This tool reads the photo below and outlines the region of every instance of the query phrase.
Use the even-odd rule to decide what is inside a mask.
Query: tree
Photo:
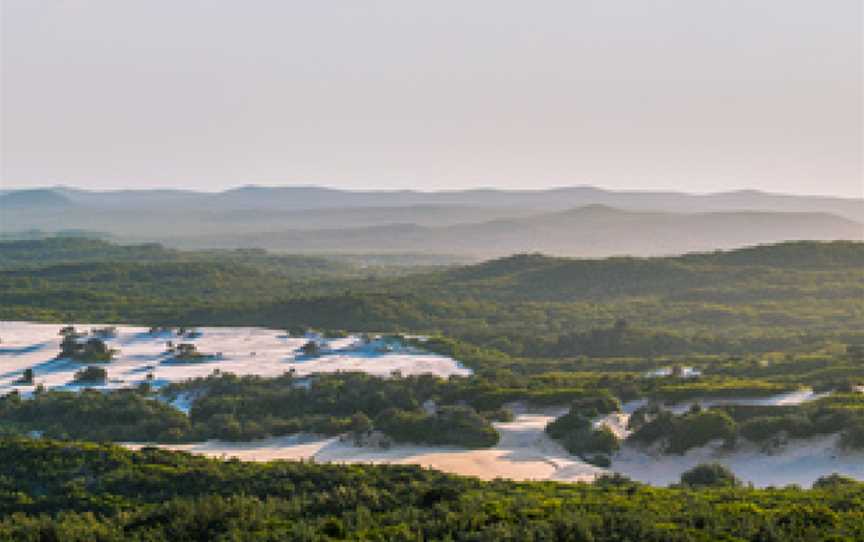
[[[29,385],[33,384],[34,380],[34,373],[32,368],[28,368],[23,371],[22,377],[16,382],[20,384]]]
[[[309,341],[301,347],[301,350],[305,356],[316,356],[320,355],[320,347],[317,342],[313,341]]]
[[[104,341],[96,336],[86,341],[83,348],[83,353],[86,358],[96,358],[101,359],[107,356],[110,356],[110,350]]]
[[[355,445],[361,445],[363,437],[371,432],[373,428],[372,420],[363,412],[356,412],[351,418],[350,428]]]
[[[859,483],[853,478],[841,475],[837,473],[834,473],[830,475],[820,477],[813,483],[812,488],[834,491],[845,487],[850,488],[855,488]]]
[[[718,463],[713,463],[709,464],[701,464],[683,473],[680,478],[680,484],[689,487],[735,487],[741,485],[741,483],[731,470],[724,466]]]
[[[75,373],[74,380],[81,383],[94,383],[105,382],[107,379],[107,371],[101,367],[91,365]]]

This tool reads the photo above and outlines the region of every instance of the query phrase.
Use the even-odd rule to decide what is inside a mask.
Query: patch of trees
[[[864,449],[864,395],[857,393],[834,393],[826,397],[795,405],[719,405],[705,411],[696,405],[688,412],[677,416],[654,403],[635,411],[630,417],[631,442],[658,446],[665,453],[681,454],[690,449],[702,446],[714,440],[721,440],[726,447],[734,447],[741,439],[755,443],[767,449],[775,448],[795,439],[803,439],[823,435],[840,434],[839,444],[845,448],[859,450]]]
[[[482,448],[494,446],[499,440],[499,436],[488,420],[482,417],[470,406],[442,406],[434,413],[430,414],[423,411],[409,411],[393,409],[386,409],[375,417],[374,427],[398,442],[419,443],[438,445],[455,445],[470,448]]]
[[[480,415],[471,405],[458,404],[470,385],[467,379],[444,380],[431,375],[424,375],[383,379],[362,373],[318,374],[307,379],[299,379],[290,374],[272,379],[221,374],[170,386],[166,394],[190,392],[198,396],[190,411],[191,431],[197,438],[205,437],[242,440],[304,432],[332,435],[355,431],[357,418],[372,420],[372,426],[364,429],[381,431],[395,441],[455,445],[474,448],[494,445],[499,438],[488,418]],[[440,405],[434,413],[424,412],[421,405],[430,401]]]
[[[697,407],[684,414],[677,416],[666,410],[661,410],[655,414],[642,419],[642,423],[637,426],[629,438],[630,441],[643,444],[652,444],[659,443],[661,449],[664,453],[675,454],[682,454],[690,449],[703,446],[712,441],[720,440],[728,447],[733,447],[735,443],[737,426],[733,419],[725,412],[713,410],[704,410]]]
[[[135,390],[118,390],[107,393],[91,390],[84,390],[80,392],[50,391],[37,392],[32,398],[24,399],[15,393],[0,397],[0,424],[13,424],[23,432],[30,431],[44,432],[45,437],[63,439],[72,438],[96,441],[151,441],[174,442],[188,438],[191,428],[188,418],[180,411]]]
[[[89,337],[83,333],[79,333],[73,326],[66,326],[60,330],[60,334],[63,338],[60,345],[60,351],[58,355],[58,359],[65,358],[83,362],[110,362],[117,353],[115,349],[109,348],[102,338],[95,336]]]
[[[560,442],[569,453],[580,456],[583,460],[599,466],[608,467],[611,463],[610,456],[620,448],[619,438],[605,424],[595,428],[593,420],[598,416],[620,410],[620,402],[608,392],[596,394],[587,394],[581,398],[574,400],[568,412],[548,424],[545,430],[550,437]]]

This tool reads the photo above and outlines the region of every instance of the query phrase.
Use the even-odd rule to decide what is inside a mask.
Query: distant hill
[[[72,201],[57,191],[50,189],[35,189],[31,190],[22,190],[10,191],[0,194],[0,209],[7,208],[48,208],[67,207],[72,205]]]
[[[143,190],[91,191],[62,187],[47,189],[77,203],[108,209],[148,208],[152,210],[169,209],[182,206],[187,210],[206,210],[215,211],[247,209],[286,211],[357,208],[407,207],[412,206],[511,208],[533,209],[539,212],[559,210],[596,204],[631,210],[650,210],[676,212],[697,212],[745,210],[798,212],[825,212],[864,222],[864,200],[833,197],[786,195],[749,190],[699,195],[662,191],[614,191],[588,186],[579,186],[537,190],[514,190],[480,189],[428,192],[408,190],[352,191],[313,186],[295,186],[279,187],[245,186],[215,193],[180,190]]]
[[[538,251],[569,256],[660,255],[712,250],[791,240],[860,240],[864,234],[864,201],[838,198],[795,196],[748,191],[701,195],[666,192],[614,192],[591,187],[574,187],[534,191],[478,190],[431,192],[403,191],[348,191],[317,187],[246,187],[215,193],[174,190],[133,190],[98,192],[60,187],[47,189],[8,191],[0,196],[0,238],[28,238],[32,229],[50,233],[65,231],[97,232],[122,242],[159,242],[180,248],[265,248],[295,252],[390,253],[402,252],[492,257],[523,251]]]
[[[860,240],[864,234],[862,224],[831,215],[816,213],[739,212],[694,214],[627,211],[596,205],[566,211],[516,218],[440,227],[427,227],[409,223],[345,229],[292,230],[234,236],[203,236],[182,240],[185,244],[227,247],[250,246],[296,252],[386,252],[423,251],[452,254],[471,254],[483,257],[535,251],[560,255],[599,257],[618,255],[652,256],[721,249],[792,240]]]

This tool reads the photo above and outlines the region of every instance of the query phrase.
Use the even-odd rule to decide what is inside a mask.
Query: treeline
[[[153,449],[131,452],[117,447],[79,443],[0,439],[0,540],[120,541],[203,540],[320,540],[586,541],[699,542],[710,540],[740,540],[790,542],[818,540],[862,540],[864,532],[860,503],[864,497],[864,485],[837,476],[822,478],[813,488],[754,489],[735,484],[723,470],[707,466],[690,472],[680,487],[664,489],[641,485],[620,477],[604,478],[593,484],[519,483],[503,481],[483,482],[411,466],[341,466],[294,462],[253,463],[227,462]]]

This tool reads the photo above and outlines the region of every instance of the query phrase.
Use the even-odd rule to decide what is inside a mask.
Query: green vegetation
[[[154,449],[132,452],[105,445],[5,439],[0,444],[0,540],[126,541],[197,540],[467,540],[490,541],[512,540],[690,542],[713,540],[759,540],[797,542],[816,540],[859,540],[864,538],[861,503],[864,498],[864,484],[826,479],[809,491],[796,488],[757,490],[730,484],[718,469],[699,469],[688,487],[662,489],[636,484],[619,477],[604,478],[594,484],[487,482],[444,474],[412,466],[341,466],[290,462],[258,463],[224,462]]]
[[[300,336],[311,329],[393,334],[392,340],[454,357],[475,372],[472,376],[442,379],[429,375],[383,379],[355,373],[265,378],[218,374],[171,385],[159,396],[146,385],[137,390],[64,392],[38,389],[30,400],[13,393],[0,398],[0,435],[23,435],[36,430],[62,442],[6,439],[0,448],[0,539],[125,540],[243,539],[490,540],[864,540],[864,485],[828,476],[812,490],[744,488],[724,468],[706,464],[683,474],[680,486],[660,490],[609,476],[592,485],[485,483],[414,468],[220,462],[154,450],[136,453],[68,440],[186,442],[212,438],[244,440],[304,432],[352,435],[358,444],[376,431],[390,440],[477,448],[495,445],[499,437],[490,422],[509,419],[508,402],[539,406],[571,405],[568,413],[548,425],[547,434],[584,459],[603,466],[621,443],[609,429],[593,426],[597,417],[620,410],[622,401],[645,398],[647,405],[631,416],[631,441],[677,454],[716,440],[730,447],[749,441],[767,449],[791,439],[839,433],[842,446],[864,450],[864,396],[854,390],[864,382],[864,243],[797,243],[675,258],[582,260],[523,255],[474,265],[419,272],[368,270],[324,259],[272,255],[261,251],[177,252],[154,245],[123,247],[92,240],[68,238],[0,245],[0,319],[134,323],[187,339],[192,325],[265,325]],[[66,327],[59,356],[82,362],[81,383],[104,381],[112,355],[110,328],[84,334]],[[701,398],[764,397],[805,387],[829,394],[801,405],[714,406],[673,415],[662,406]],[[185,341],[173,346],[175,359],[193,362],[207,356]],[[164,401],[182,394],[193,401],[188,416]],[[321,352],[312,340],[302,350],[311,357]],[[33,372],[18,381],[33,384]]]
[[[419,443],[438,445],[457,445],[470,448],[480,448],[491,447],[498,443],[499,435],[486,419],[480,416],[474,409],[464,406],[443,406],[434,414],[417,411],[408,411],[393,409],[384,410],[376,417],[374,426],[398,442]]]
[[[729,414],[738,424],[738,435],[752,441],[768,445],[775,442],[798,438],[806,438],[837,433],[841,433],[841,443],[848,448],[864,450],[864,438],[861,438],[864,425],[864,393],[834,393],[828,396],[796,406],[759,406],[755,407],[737,406],[722,406],[716,408]]]
[[[164,393],[168,396],[186,393],[196,398],[188,416],[155,397],[148,387],[104,393],[89,391],[82,392],[44,391],[25,401],[16,393],[0,397],[0,423],[17,428],[17,432],[40,431],[50,437],[106,441],[140,441],[163,442],[198,441],[213,438],[238,441],[305,432],[332,435],[379,430],[395,441],[459,446],[473,448],[494,446],[499,438],[487,417],[481,416],[471,405],[459,405],[460,399],[470,393],[470,382],[464,379],[444,380],[428,375],[382,379],[362,373],[321,374],[311,379],[297,379],[290,374],[277,378],[239,377],[229,374],[219,374],[170,386]],[[92,365],[82,371],[81,383],[104,382],[104,369]],[[421,408],[428,402],[438,405],[431,413]],[[500,412],[491,411],[487,416],[501,416]],[[369,425],[361,424],[357,420],[368,420]]]
[[[362,270],[320,258],[279,256],[260,251],[177,252],[152,245],[121,247],[87,239],[60,238],[41,241],[0,242],[0,318],[12,320],[143,322],[178,325],[241,324],[284,328],[294,326],[378,332],[403,331],[444,335],[520,357],[540,358],[615,357],[815,350],[832,341],[854,345],[863,343],[864,242],[798,242],[736,251],[671,258],[583,260],[524,255],[404,277],[377,268]]]
[[[175,408],[147,396],[136,390],[119,390],[108,393],[86,390],[77,393],[56,391],[40,391],[31,399],[23,399],[15,393],[0,397],[0,425],[17,428],[17,433],[25,434],[29,431],[38,431],[51,438],[60,439],[72,438],[96,441],[151,441],[174,442],[180,440],[190,432],[190,424],[187,417]]]
[[[732,418],[724,412],[711,410],[707,411],[698,408],[694,408],[689,412],[677,417],[666,411],[662,411],[635,430],[630,439],[635,442],[650,444],[661,440],[664,453],[681,454],[692,448],[703,446],[714,440],[723,440],[728,447],[734,446],[736,435],[736,425]]]

